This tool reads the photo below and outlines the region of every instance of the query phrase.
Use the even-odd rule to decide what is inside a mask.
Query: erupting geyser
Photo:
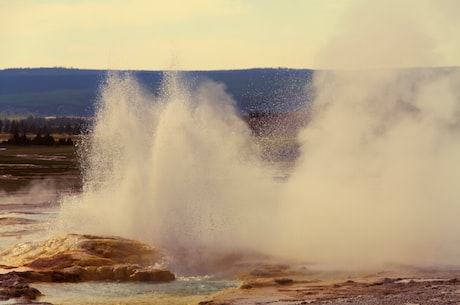
[[[162,94],[158,97],[151,96],[129,75],[109,75],[101,90],[98,113],[90,136],[80,149],[83,158],[84,188],[82,193],[64,198],[56,229],[65,232],[118,235],[150,242],[167,250],[175,263],[174,269],[184,272],[212,272],[210,262],[230,253],[252,251],[308,261],[361,266],[391,262],[434,264],[460,263],[460,222],[456,219],[460,213],[458,182],[460,178],[460,98],[458,69],[411,69],[395,71],[329,72],[316,73],[313,83],[316,99],[311,105],[312,121],[299,135],[302,154],[296,162],[289,179],[283,182],[275,181],[273,170],[260,162],[258,149],[246,124],[236,113],[233,100],[225,93],[223,86],[211,82],[189,85],[176,74],[166,74]]]
[[[84,189],[82,194],[65,198],[62,205],[58,226],[59,231],[99,234],[113,234],[143,240],[164,248],[182,265],[180,269],[187,273],[190,267],[194,272],[203,265],[209,265],[210,259],[218,253],[238,252],[251,247],[254,240],[264,240],[264,235],[271,231],[270,220],[276,196],[272,174],[262,167],[258,157],[258,149],[253,140],[249,129],[236,113],[233,100],[225,94],[223,86],[215,83],[205,82],[193,88],[186,88],[186,83],[175,73],[165,74],[163,91],[160,98],[151,96],[129,75],[110,75],[101,90],[98,113],[90,137],[80,150],[83,156],[84,174]]]

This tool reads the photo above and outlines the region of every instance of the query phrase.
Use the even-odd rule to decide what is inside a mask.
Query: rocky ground
[[[397,304],[406,305],[460,305],[460,272],[451,270],[427,270],[405,267],[389,268],[390,271],[362,274],[342,272],[321,271],[309,272],[305,270],[301,272],[294,270],[287,266],[278,269],[268,266],[269,271],[264,273],[265,266],[254,274],[250,274],[239,288],[220,294],[211,301],[201,302],[200,305],[244,305],[255,304],[264,305],[334,304],[361,305],[393,305]]]

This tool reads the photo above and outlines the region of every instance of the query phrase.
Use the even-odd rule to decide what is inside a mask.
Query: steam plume
[[[433,264],[458,262],[459,238],[457,233],[460,227],[455,219],[460,211],[456,183],[460,177],[458,158],[460,151],[460,109],[458,85],[459,75],[458,70],[410,70],[397,73],[389,71],[377,72],[336,72],[316,74],[317,97],[315,101],[313,121],[301,134],[302,156],[287,187],[285,216],[281,222],[289,225],[285,233],[297,241],[284,246],[292,253],[296,252],[318,261],[333,263],[375,264],[385,262],[397,262]]]
[[[286,251],[324,262],[362,265],[381,263],[386,261],[427,264],[459,263],[459,226],[453,215],[458,215],[460,208],[455,182],[460,178],[458,156],[460,152],[460,77],[458,69],[394,69],[413,66],[429,67],[453,61],[451,50],[458,50],[458,40],[452,36],[452,28],[459,24],[449,11],[459,4],[454,1],[357,1],[340,19],[338,32],[318,55],[318,64],[335,70],[316,72],[313,87],[317,95],[313,105],[313,122],[298,136],[302,146],[302,154],[283,198],[289,203],[281,222],[289,224],[290,229],[285,231],[298,242],[285,244]]]

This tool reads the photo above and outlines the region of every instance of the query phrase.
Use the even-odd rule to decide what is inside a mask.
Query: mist
[[[460,93],[458,88],[460,74],[458,70],[420,70],[399,71],[343,72],[318,73],[315,78],[317,96],[313,109],[314,113],[312,123],[298,136],[302,146],[302,154],[287,186],[284,198],[286,206],[282,220],[285,236],[295,236],[283,247],[293,253],[301,253],[312,260],[334,264],[366,266],[387,263],[404,263],[427,265],[458,263],[460,239],[457,233],[460,227],[456,218],[460,211],[457,182],[460,177],[460,166],[458,160],[460,149]]]
[[[19,205],[17,204],[25,205],[32,204],[30,205],[55,202],[59,199],[60,193],[59,189],[54,180],[50,179],[44,179],[40,180],[33,180],[29,183],[23,187],[17,190],[13,193],[9,193],[0,189],[0,199],[1,197],[0,205]]]
[[[408,0],[404,1],[392,0],[381,2],[377,2],[369,0],[355,0],[341,15],[336,22],[336,28],[334,33],[316,55],[315,68],[320,69],[339,70],[396,69],[414,67],[433,67],[459,65],[460,40],[457,34],[457,30],[460,26],[460,21],[457,13],[460,9],[460,2],[453,0]]]
[[[283,197],[289,203],[281,223],[288,223],[288,234],[304,239],[302,243],[287,243],[288,252],[299,252],[315,261],[358,267],[386,263],[399,263],[417,265],[455,264],[459,262],[459,226],[455,216],[460,212],[456,182],[460,177],[458,157],[460,152],[460,69],[448,68],[429,68],[452,62],[452,50],[458,50],[460,40],[452,36],[452,29],[458,26],[458,19],[452,15],[452,10],[459,5],[453,1],[389,1],[378,3],[371,1],[357,1],[341,17],[336,34],[318,55],[318,65],[329,66],[330,70],[316,72],[312,87],[317,96],[311,106],[312,122],[298,135],[303,151]]]

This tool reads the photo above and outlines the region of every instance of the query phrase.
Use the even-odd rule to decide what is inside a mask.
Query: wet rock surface
[[[31,270],[23,271],[21,276],[29,281],[52,282],[74,282],[98,280],[131,281],[157,281],[161,282],[174,280],[174,275],[167,270],[155,266],[162,257],[162,252],[142,242],[116,237],[69,234],[50,239],[43,242],[20,244],[15,246],[0,253],[3,260],[16,266],[27,267]]]
[[[38,290],[27,285],[27,281],[19,275],[13,272],[6,274],[0,274],[0,301],[8,300],[14,298],[21,298],[25,300],[33,300],[42,294]]]
[[[0,217],[0,225],[24,225],[33,224],[37,223],[37,221],[32,219],[27,218],[15,217]]]

